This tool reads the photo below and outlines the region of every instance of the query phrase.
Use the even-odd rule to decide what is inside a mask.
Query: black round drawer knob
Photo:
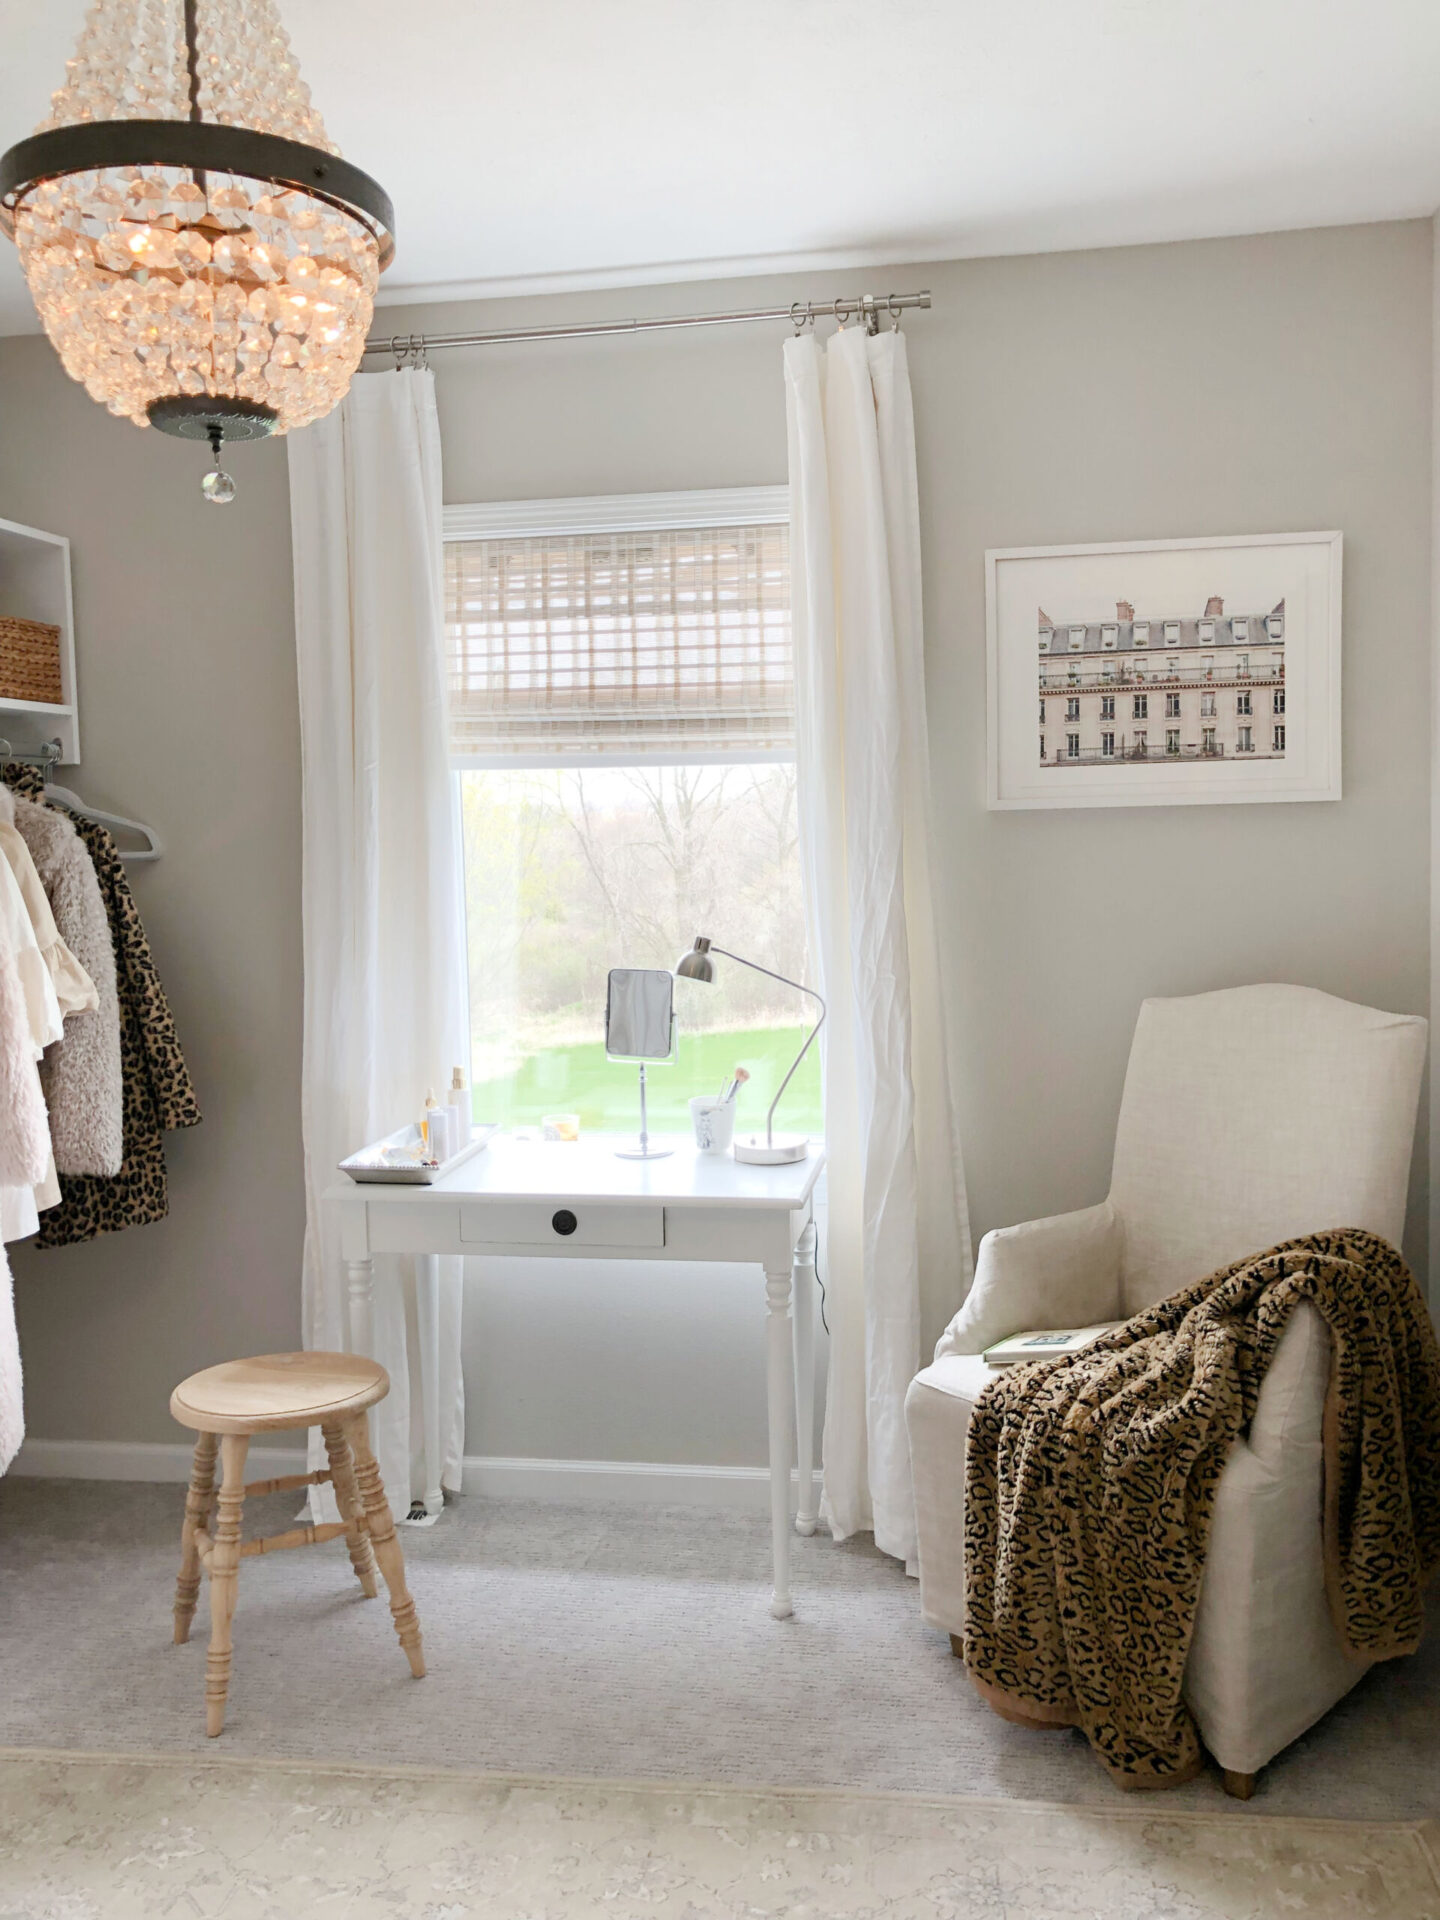
[[[565,1236],[573,1234],[577,1229],[578,1221],[574,1212],[567,1209],[561,1209],[556,1211],[552,1217],[552,1228],[559,1234]]]

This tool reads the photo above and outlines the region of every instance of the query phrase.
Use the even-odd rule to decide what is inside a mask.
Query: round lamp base
[[[736,1138],[733,1147],[733,1156],[737,1162],[759,1165],[778,1165],[801,1161],[808,1157],[808,1137],[794,1134],[775,1133],[768,1142],[765,1136],[756,1134]]]

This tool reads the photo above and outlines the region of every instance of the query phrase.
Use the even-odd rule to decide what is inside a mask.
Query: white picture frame
[[[1340,800],[1342,533],[1324,531],[987,550],[986,557],[987,641],[987,805],[992,810]]]

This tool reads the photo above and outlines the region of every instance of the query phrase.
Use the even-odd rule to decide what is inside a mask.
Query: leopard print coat
[[[163,1142],[163,1131],[199,1124],[201,1116],[170,1009],[116,844],[106,828],[82,815],[66,813],[94,863],[115,946],[123,1096],[123,1157],[118,1175],[60,1176],[61,1202],[41,1215],[37,1245],[44,1250],[88,1240],[100,1234],[163,1219],[168,1212],[168,1191]],[[38,769],[12,762],[4,768],[5,783],[29,799],[45,801],[45,789]]]
[[[1294,1308],[1304,1300],[1318,1309],[1331,1334],[1332,1358],[1325,1417],[1324,1549],[1331,1610],[1342,1643],[1363,1662],[1413,1652],[1424,1629],[1422,1587],[1440,1560],[1440,1346],[1414,1279],[1396,1250],[1367,1231],[1349,1229],[1310,1235],[1241,1261],[1146,1310],[1077,1354],[1016,1367],[985,1387],[969,1427],[965,1489],[966,1667],[981,1693],[1002,1716],[1030,1724],[1077,1724],[1115,1784],[1128,1788],[1178,1785],[1199,1770],[1204,1753],[1181,1692],[1216,1492],[1233,1444],[1252,1419],[1269,1363]]]

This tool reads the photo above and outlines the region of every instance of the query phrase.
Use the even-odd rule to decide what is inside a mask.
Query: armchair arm
[[[1094,1207],[988,1232],[980,1244],[974,1281],[964,1305],[936,1346],[936,1360],[951,1354],[977,1353],[1014,1333],[1045,1327],[1077,1327],[1120,1317],[1121,1221],[1108,1199]]]

